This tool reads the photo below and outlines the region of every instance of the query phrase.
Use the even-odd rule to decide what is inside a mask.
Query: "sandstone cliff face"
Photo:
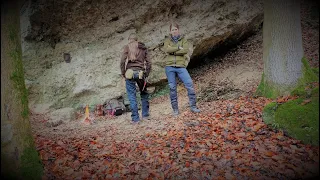
[[[146,44],[150,52],[153,65],[149,80],[151,84],[155,84],[166,79],[164,72],[164,60],[165,55],[161,50],[161,45],[165,36],[169,34],[169,22],[174,21],[181,25],[181,30],[194,46],[194,52],[191,59],[191,64],[197,64],[205,57],[214,53],[222,46],[234,44],[257,30],[263,21],[263,9],[261,0],[248,0],[244,1],[234,0],[178,0],[174,1],[164,0],[146,0],[142,1],[136,0],[129,1],[125,0],[110,1],[106,0],[89,1],[83,0],[63,0],[59,1],[49,0],[38,0],[36,1],[27,1],[21,11],[21,24],[23,43],[23,55],[26,83],[29,90],[30,104],[51,104],[53,108],[75,107],[81,104],[90,104],[101,103],[107,99],[123,94],[125,90],[120,76],[119,63],[120,55],[123,47],[127,42],[127,38],[130,33],[135,32],[139,35],[141,41]],[[66,63],[63,58],[63,53],[70,53],[72,58],[70,63]]]

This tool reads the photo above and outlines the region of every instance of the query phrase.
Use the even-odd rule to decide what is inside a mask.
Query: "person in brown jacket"
[[[128,39],[129,43],[125,46],[121,57],[120,66],[122,76],[125,78],[126,84],[126,89],[132,113],[131,115],[133,123],[137,123],[140,121],[136,97],[136,84],[137,82],[140,92],[141,99],[142,105],[142,118],[149,120],[149,95],[147,91],[146,82],[146,78],[148,77],[151,70],[151,63],[146,46],[141,42],[138,41],[136,33],[130,34]]]

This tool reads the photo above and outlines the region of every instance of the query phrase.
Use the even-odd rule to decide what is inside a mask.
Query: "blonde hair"
[[[131,33],[128,38],[129,41],[133,41],[131,40],[137,41],[138,39],[137,35],[135,34],[137,33]]]
[[[138,39],[136,34],[135,33],[131,33],[128,38],[129,41],[128,46],[129,50],[128,55],[128,59],[129,61],[133,61],[136,60],[138,53],[139,53],[138,48],[138,41],[137,41]]]
[[[177,27],[175,28],[179,29],[179,25],[177,23],[173,22],[170,24],[170,32],[172,28],[173,27]]]

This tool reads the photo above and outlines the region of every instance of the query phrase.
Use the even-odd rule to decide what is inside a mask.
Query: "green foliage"
[[[312,68],[310,67],[306,58],[302,58],[302,65],[303,63],[302,72],[303,74],[299,80],[296,86],[293,90],[289,90],[291,91],[291,95],[297,95],[299,96],[306,92],[305,91],[304,89],[306,85],[312,82],[316,82],[319,81],[319,75],[318,77],[319,69],[317,68]],[[255,93],[256,96],[263,96],[269,98],[274,99],[280,95],[281,94],[279,90],[274,87],[273,87],[271,82],[266,82],[264,76],[264,72],[262,75],[261,81]]]
[[[317,76],[318,78],[319,76],[319,68],[311,68],[311,69]]]
[[[286,131],[289,136],[296,138],[307,144],[319,145],[319,92],[319,88],[317,87],[311,90],[311,97],[306,97],[302,96],[297,99],[289,101],[283,104],[278,104],[275,102],[266,105],[263,111],[263,119],[265,123],[270,125],[276,129],[282,129]],[[307,99],[312,101],[306,104],[302,103]],[[305,92],[302,94],[306,94]]]
[[[36,180],[40,180],[43,174],[43,166],[40,158],[38,153],[35,148],[34,140],[31,134],[27,134],[29,135],[25,135],[24,140],[25,141],[23,141],[26,145],[21,157],[21,165],[19,171],[22,177],[24,177],[24,179]]]
[[[300,86],[296,88],[292,91],[291,95],[294,95],[301,96],[303,95],[307,92],[305,91],[303,86]]]
[[[14,87],[18,92],[20,96],[23,109],[21,113],[22,117],[27,120],[29,112],[28,105],[28,94],[27,90],[25,86],[24,77],[24,73],[22,61],[22,54],[20,46],[19,38],[17,38],[18,33],[17,32],[12,26],[10,29],[9,27],[9,38],[11,42],[11,43],[14,47],[10,53],[9,52],[9,56],[12,58],[13,62],[14,69],[10,77],[10,78],[14,83]]]
[[[255,93],[256,96],[263,96],[268,98],[272,98],[273,99],[277,97],[278,93],[277,91],[268,84],[265,83],[264,76],[264,72],[262,75],[261,81]]]
[[[316,87],[312,89],[311,92],[311,96],[315,97],[319,97],[319,87]]]
[[[312,97],[311,102],[305,105],[301,105],[303,99],[301,98],[287,102],[279,107],[275,114],[275,121],[283,127],[287,131],[289,135],[297,139],[301,140],[305,143],[316,145],[319,145],[319,102],[318,97]]]
[[[306,58],[303,58],[302,60],[303,66],[303,70],[302,68],[303,75],[301,79],[300,78],[297,86],[291,93],[291,95],[296,95],[301,96],[305,94],[306,92],[304,88],[310,83],[313,82],[317,82],[319,81],[319,77],[318,76],[315,72],[320,70],[317,68],[310,68],[310,67]]]
[[[21,158],[21,166],[20,171],[22,175],[23,178],[24,176],[24,179],[36,180],[40,180],[42,176],[43,172],[43,167],[37,151],[35,150],[34,146],[31,147],[31,146],[25,149]]]
[[[281,129],[287,132],[289,136],[296,138],[307,144],[319,145],[319,87],[313,87],[311,82],[319,82],[319,76],[314,72],[319,72],[318,68],[310,68],[307,60],[304,58],[302,59],[303,67],[303,76],[300,78],[296,88],[291,92],[291,95],[299,96],[299,98],[294,100],[289,101],[283,104],[278,104],[275,102],[266,105],[263,111],[263,119],[265,123],[270,125],[276,129]],[[261,92],[261,89],[264,85],[262,80],[258,88],[257,92]],[[306,100],[311,101],[308,103],[302,103],[306,101]]]
[[[276,102],[272,102],[270,103],[264,107],[263,114],[263,120],[266,124],[270,124],[269,125],[273,123],[274,119],[275,112],[278,106]]]
[[[280,129],[280,125],[277,123],[274,122],[270,125],[275,129]]]
[[[160,88],[150,96],[150,99],[162,96],[167,95],[169,94],[170,90],[168,85],[166,85]]]
[[[9,38],[12,42],[16,41],[18,32],[17,33],[17,29],[13,27],[13,26],[12,24],[9,28]]]
[[[23,119],[19,118],[13,120],[15,131],[14,137],[16,141],[12,146],[16,148],[19,147],[14,155],[14,158],[4,153],[1,153],[1,158],[7,159],[3,161],[1,159],[1,164],[6,165],[6,172],[13,179],[41,179],[42,174],[43,170],[42,166],[41,161],[35,147],[31,133],[30,125],[28,119],[29,112],[28,105],[28,92],[25,86],[23,65],[22,60],[22,55],[20,37],[19,26],[19,18],[13,14],[11,18],[13,21],[3,28],[6,28],[3,33],[8,41],[5,45],[4,43],[6,53],[8,53],[5,60],[7,62],[12,62],[12,66],[6,68],[11,72],[10,76],[13,86],[12,93],[17,97],[12,100],[18,100],[20,99],[22,111],[20,112]],[[7,153],[13,153],[10,148]],[[1,167],[1,174],[3,173],[3,169]],[[8,147],[11,148],[11,145]]]

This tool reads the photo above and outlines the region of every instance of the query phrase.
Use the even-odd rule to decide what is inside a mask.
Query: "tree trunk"
[[[299,79],[302,75],[302,63],[303,53],[301,29],[300,12],[300,0],[264,0],[264,12],[263,35],[263,49],[264,71],[263,79],[262,81],[263,85],[260,90],[263,95],[271,98],[283,95],[288,95],[297,85]]]
[[[12,0],[14,1],[7,0],[9,1],[1,1],[1,176],[3,176],[16,179],[21,177],[28,178],[39,178],[39,174],[37,175],[33,173],[33,167],[37,170],[41,169],[41,165],[39,162],[39,157],[34,147],[33,139],[31,133],[30,123],[28,117],[28,106],[27,91],[24,82],[24,73],[22,63],[21,49],[20,32],[20,11],[21,3],[18,1]],[[30,176],[26,175],[26,173],[33,174]]]

